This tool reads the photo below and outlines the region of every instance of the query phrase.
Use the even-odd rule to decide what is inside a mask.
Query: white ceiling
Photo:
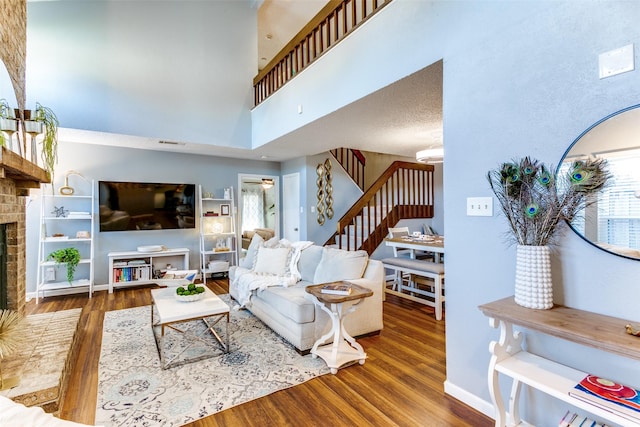
[[[91,137],[84,131],[60,129],[60,137],[69,141],[92,141],[99,144],[184,153],[250,159],[266,159],[272,161],[281,161],[316,154],[340,147],[345,147],[409,157],[414,157],[417,151],[442,144],[442,63],[438,62],[297,130],[254,150],[189,143],[182,143],[178,145],[160,144],[157,139],[97,133],[91,131]],[[264,0],[258,11],[258,50],[260,67],[264,66],[326,4],[327,0]]]

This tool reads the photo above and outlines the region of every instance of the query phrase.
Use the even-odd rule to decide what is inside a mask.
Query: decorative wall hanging
[[[329,158],[327,158],[324,163],[325,175],[325,196],[326,216],[329,220],[333,218],[334,212],[332,206],[333,202],[332,193],[332,179],[331,170],[332,166]]]
[[[318,163],[316,170],[317,176],[317,220],[318,224],[323,225],[325,221],[324,212],[324,196],[325,198],[324,189],[324,166],[321,162],[319,165]]]

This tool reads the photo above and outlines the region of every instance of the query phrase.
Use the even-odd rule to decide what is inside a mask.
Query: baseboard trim
[[[88,293],[87,287],[79,287],[75,288],[66,288],[54,290],[46,290],[44,294],[45,297],[50,296],[55,296],[76,294],[83,293]],[[94,285],[93,289],[94,292],[108,290],[108,284],[101,285]],[[31,292],[26,292],[26,300],[29,301],[32,299],[36,298],[36,292],[35,291]]]
[[[444,389],[445,393],[464,403],[474,409],[495,420],[494,406],[489,402],[481,399],[477,396],[459,387],[447,380],[444,383]]]

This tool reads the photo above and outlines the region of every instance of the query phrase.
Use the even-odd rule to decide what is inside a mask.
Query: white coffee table
[[[152,328],[161,327],[159,339],[154,332],[162,369],[166,369],[172,366],[171,363],[189,347],[187,347],[167,361],[165,361],[164,341],[165,327],[167,327],[184,334],[195,340],[206,342],[201,336],[190,334],[177,328],[174,324],[201,319],[207,325],[207,330],[211,332],[225,353],[229,352],[229,306],[205,286],[205,296],[198,301],[190,302],[178,301],[175,297],[176,288],[151,289],[151,294],[153,302],[151,310],[151,320]],[[226,317],[226,343],[213,328],[217,323]],[[212,354],[182,361],[173,365],[182,364],[204,359],[216,355]]]

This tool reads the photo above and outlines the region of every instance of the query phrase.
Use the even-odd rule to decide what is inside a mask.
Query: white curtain
[[[264,217],[264,212],[263,191],[259,186],[259,188],[243,189],[242,225],[244,230],[252,230],[256,228],[265,228]]]

